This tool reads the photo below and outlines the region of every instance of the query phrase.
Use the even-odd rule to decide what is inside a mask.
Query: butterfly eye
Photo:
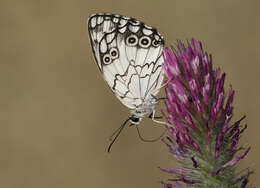
[[[103,57],[103,63],[107,65],[111,63],[112,63],[112,57],[111,59],[110,54],[105,54]]]
[[[109,54],[110,52],[110,55],[113,60],[118,58],[119,56],[118,49],[116,48],[111,48]]]
[[[138,37],[136,35],[132,34],[133,35],[129,35],[126,39],[126,44],[129,46],[136,46],[138,42]]]
[[[151,43],[151,39],[147,36],[142,36],[139,41],[139,45],[143,48],[148,48],[149,47]]]
[[[130,120],[132,124],[139,124],[141,120],[142,119],[133,115],[131,117],[130,115]]]

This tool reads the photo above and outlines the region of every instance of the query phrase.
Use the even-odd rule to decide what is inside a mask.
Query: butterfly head
[[[137,116],[133,114],[131,115],[130,115],[129,119],[131,123],[131,125],[136,125],[140,123],[142,119],[141,117],[137,117]]]

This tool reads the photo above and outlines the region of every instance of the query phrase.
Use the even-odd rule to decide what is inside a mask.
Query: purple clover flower
[[[162,183],[165,188],[186,188],[191,187],[210,188],[231,188],[246,187],[248,182],[248,178],[252,171],[248,170],[246,172],[236,173],[234,167],[236,163],[245,157],[251,148],[245,149],[237,145],[242,132],[246,129],[247,126],[241,126],[241,121],[246,117],[244,117],[232,124],[231,121],[233,109],[232,103],[234,98],[234,91],[230,85],[227,93],[225,90],[224,85],[226,74],[222,73],[220,68],[214,69],[212,65],[212,56],[203,50],[201,42],[193,39],[186,45],[178,40],[176,47],[171,49],[166,48],[163,53],[164,61],[164,69],[165,73],[168,78],[166,89],[166,98],[165,103],[167,113],[162,110],[162,114],[167,124],[168,132],[170,136],[162,141],[167,145],[171,152],[181,164],[183,168],[163,169],[160,170],[168,173],[177,175],[176,177],[168,180],[176,183]]]

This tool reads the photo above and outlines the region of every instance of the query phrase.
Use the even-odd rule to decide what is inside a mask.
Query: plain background
[[[171,177],[158,170],[158,166],[169,168],[176,167],[175,159],[170,156],[167,149],[160,141],[155,143],[144,143],[139,140],[135,128],[126,128],[114,146],[111,154],[106,153],[109,135],[128,117],[128,110],[114,97],[101,77],[93,59],[87,32],[86,23],[88,15],[98,12],[107,12],[116,13],[137,18],[150,25],[155,26],[166,39],[168,45],[179,39],[185,40],[194,37],[201,40],[208,52],[212,53],[215,68],[219,66],[227,73],[227,84],[232,83],[236,91],[234,120],[247,113],[248,128],[240,143],[245,146],[251,145],[252,149],[246,158],[240,162],[240,167],[251,167],[257,171],[250,179],[256,185],[260,183],[256,174],[260,166],[258,145],[260,140],[259,109],[260,104],[259,99],[260,90],[259,86],[260,48],[259,1],[231,0],[227,1],[199,0],[194,1],[188,0],[164,0],[160,1],[144,0],[133,0],[129,1],[117,0],[43,0],[8,0],[0,2],[0,184],[1,188],[78,188],[93,187],[120,188],[147,187],[151,188],[162,187],[157,182]],[[145,138],[156,138],[162,129],[153,127],[151,121],[146,120],[139,126]]]

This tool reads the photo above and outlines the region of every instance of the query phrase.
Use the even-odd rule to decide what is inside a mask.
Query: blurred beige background
[[[259,98],[260,38],[259,9],[260,5],[258,1],[233,0],[225,1],[206,1],[200,0],[192,1],[162,0],[164,1],[138,0],[125,1],[115,0],[43,0],[7,0],[0,2],[0,141],[0,188],[63,188],[104,187],[108,188],[159,187],[158,181],[170,177],[158,170],[156,166],[167,167],[172,167],[176,166],[175,160],[168,154],[168,150],[161,142],[151,143],[144,143],[139,140],[135,128],[126,128],[113,148],[111,154],[106,153],[109,135],[128,117],[128,110],[114,97],[101,77],[93,59],[86,27],[87,18],[90,14],[98,12],[111,12],[134,17],[142,20],[149,25],[156,26],[166,39],[168,44],[178,39],[189,39],[193,37],[201,40],[208,51],[213,54],[215,66],[221,66],[227,74],[227,83],[232,83],[236,91],[235,114],[236,119],[247,113],[248,128],[240,144],[251,145],[252,149],[246,159],[240,162],[240,167],[251,167],[256,170],[256,174],[252,176],[251,181],[256,185],[260,183],[256,175],[260,166],[258,144],[260,140],[259,111],[260,102]],[[150,120],[144,120],[140,127],[145,138],[157,137],[161,129],[152,127]]]

